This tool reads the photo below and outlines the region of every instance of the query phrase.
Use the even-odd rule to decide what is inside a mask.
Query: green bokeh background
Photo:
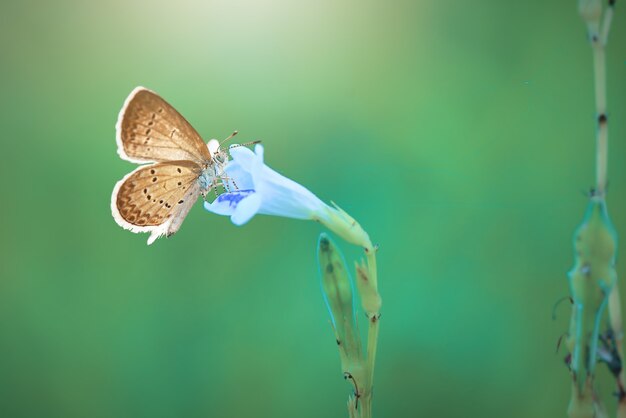
[[[565,273],[572,264],[571,236],[586,207],[584,191],[593,184],[594,118],[591,53],[574,1],[481,1],[466,2],[338,0],[299,1],[279,0],[52,2],[28,1],[0,3],[0,122],[3,150],[0,177],[5,192],[0,217],[0,416],[9,418],[236,417],[344,417],[349,386],[342,379],[339,360],[316,273],[315,244],[322,227],[315,223],[260,216],[241,229],[196,205],[177,236],[146,247],[147,235],[136,235],[117,227],[110,214],[110,194],[115,182],[134,167],[116,155],[114,124],[126,95],[139,84],[157,91],[184,114],[204,138],[222,138],[239,128],[240,140],[263,139],[268,164],[329,200],[334,200],[356,217],[381,247],[378,271],[383,302],[374,408],[376,417],[565,417],[570,381],[555,342],[567,327],[569,308],[562,304],[556,322],[551,320],[552,303],[567,293]],[[620,237],[626,237],[626,11],[619,2],[608,52],[611,155],[609,207]],[[600,390],[608,397],[613,388],[609,378],[600,378]],[[359,252],[344,245],[349,259]],[[626,270],[617,264],[623,281]]]

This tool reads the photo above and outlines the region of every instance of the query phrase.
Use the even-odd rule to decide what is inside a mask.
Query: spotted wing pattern
[[[211,163],[211,154],[200,136],[192,126],[176,110],[157,94],[142,87],[137,87],[128,97],[119,115],[116,127],[117,135],[118,152],[121,157],[129,161],[138,163],[183,160],[193,161],[200,165],[205,165]]]
[[[200,194],[198,179],[202,171],[199,165],[191,161],[169,161],[140,167],[130,173],[117,183],[113,191],[111,205],[114,218],[119,225],[134,232],[152,232],[147,244],[152,244],[157,237],[175,233]]]

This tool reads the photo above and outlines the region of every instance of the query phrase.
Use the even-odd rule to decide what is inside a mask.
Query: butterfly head
[[[217,168],[221,168],[226,165],[229,159],[228,149],[233,147],[246,146],[252,145],[261,142],[259,141],[253,141],[241,144],[235,144],[230,147],[226,148],[221,146],[238,134],[238,131],[234,131],[230,136],[220,142],[215,139],[211,139],[207,144],[207,146],[212,156],[213,163],[215,164]]]
[[[225,165],[228,160],[228,155],[226,151],[222,149],[218,149],[217,151],[213,153],[213,160],[215,164],[220,165]]]
[[[227,150],[220,147],[220,142],[214,139],[212,139],[206,144],[210,152],[213,165],[217,168],[222,168],[226,165],[229,160],[229,156]]]

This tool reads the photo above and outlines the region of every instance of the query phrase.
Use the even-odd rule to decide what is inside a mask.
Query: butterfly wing
[[[200,186],[198,180],[203,168],[191,161],[172,161],[143,166],[138,168],[127,175],[117,183],[112,193],[111,206],[114,219],[122,227],[136,233],[141,232],[152,232],[148,240],[148,245],[152,244],[159,237],[165,235],[170,236],[177,232],[187,214],[200,194]]]
[[[211,161],[211,154],[200,136],[192,126],[170,105],[157,94],[142,87],[137,87],[130,94],[126,100],[118,118],[116,129],[118,153],[122,159],[137,163],[182,160],[193,161],[201,165]]]

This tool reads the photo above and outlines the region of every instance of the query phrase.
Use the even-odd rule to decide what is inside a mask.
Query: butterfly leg
[[[212,190],[214,191],[216,198],[219,197],[221,193],[220,193],[219,189],[220,183],[215,179],[212,185]],[[225,191],[226,191],[225,187],[224,190]],[[222,186],[223,188],[223,185]]]
[[[224,181],[226,181],[226,183],[231,182],[232,182],[233,187],[235,190],[239,190],[239,188],[234,178],[225,176],[221,176],[220,178],[222,181],[223,186],[225,191],[230,191],[228,187],[225,184],[224,186]]]

